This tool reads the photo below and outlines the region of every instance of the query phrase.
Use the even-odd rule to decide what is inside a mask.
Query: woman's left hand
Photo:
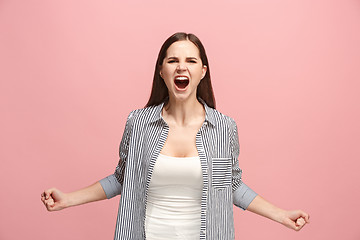
[[[247,209],[252,212],[268,218],[272,220],[282,224],[287,227],[294,230],[298,231],[304,227],[309,221],[309,214],[301,210],[284,210],[275,206],[263,198],[261,196],[257,195],[250,204]]]
[[[289,211],[284,211],[283,213],[283,217],[281,223],[285,226],[296,231],[298,231],[304,227],[307,223],[310,223],[309,218],[310,218],[309,214],[308,214],[301,210],[293,210]]]

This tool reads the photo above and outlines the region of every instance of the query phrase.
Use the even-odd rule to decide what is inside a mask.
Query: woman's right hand
[[[61,210],[67,207],[67,195],[59,190],[55,188],[51,188],[49,189],[44,191],[41,195],[41,200],[49,212],[50,211],[56,211]]]
[[[99,181],[89,186],[73,192],[64,193],[54,187],[44,191],[41,195],[41,200],[44,204],[48,211],[56,211],[73,206],[75,206],[87,203],[107,199],[106,195]]]

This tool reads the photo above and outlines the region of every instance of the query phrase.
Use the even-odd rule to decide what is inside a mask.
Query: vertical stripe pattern
[[[216,110],[207,106],[203,101],[199,99],[204,106],[206,114],[204,123],[196,135],[196,145],[201,163],[203,182],[203,186],[201,202],[201,212],[200,239],[211,239],[216,240],[220,239],[229,240],[234,239],[233,204],[245,210],[257,194],[242,182],[241,178],[242,172],[238,165],[239,146],[236,122],[231,118],[222,114]],[[133,240],[146,239],[145,226],[145,215],[148,190],[156,160],[165,143],[169,130],[168,126],[161,116],[162,104],[132,111],[128,116],[119,150],[120,160],[113,174],[99,181],[109,199],[117,194],[121,194],[114,239],[119,240]]]

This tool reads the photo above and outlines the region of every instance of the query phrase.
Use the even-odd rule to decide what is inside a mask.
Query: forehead
[[[199,50],[195,44],[188,40],[181,40],[183,41],[178,41],[171,44],[169,48],[167,50],[167,57],[179,57],[183,56],[188,57],[200,57],[200,55]]]

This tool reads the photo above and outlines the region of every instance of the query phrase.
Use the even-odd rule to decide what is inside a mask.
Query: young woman
[[[198,38],[193,34],[177,33],[167,39],[160,50],[156,65],[151,96],[145,108],[132,111],[128,116],[120,147],[120,158],[115,173],[86,188],[70,193],[63,193],[55,188],[48,189],[42,193],[41,198],[48,211],[54,211],[73,206],[114,197],[121,194],[120,204],[115,233],[115,239],[150,239],[234,239],[233,204],[237,206],[273,220],[295,230],[300,230],[309,220],[309,215],[301,210],[286,211],[273,205],[261,197],[240,180],[242,172],[238,165],[239,145],[237,127],[233,119],[215,110],[215,102],[210,79],[210,70],[204,47]]]

